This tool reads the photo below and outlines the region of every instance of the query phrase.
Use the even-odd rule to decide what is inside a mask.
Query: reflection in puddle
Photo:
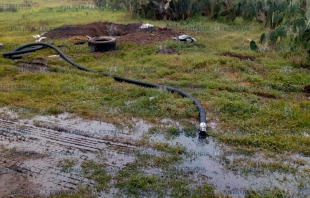
[[[232,164],[235,157],[239,157],[243,154],[236,155],[232,154],[228,155],[225,152],[225,147],[215,140],[210,137],[204,139],[186,137],[185,135],[181,135],[171,140],[165,140],[165,136],[162,134],[156,134],[150,138],[151,141],[160,142],[164,140],[172,145],[182,145],[186,147],[188,152],[187,154],[183,156],[185,160],[181,165],[175,166],[175,170],[181,169],[186,170],[192,173],[198,185],[203,183],[202,176],[206,179],[207,183],[213,184],[219,192],[230,195],[233,197],[245,197],[246,191],[251,189],[263,194],[265,193],[263,189],[268,189],[272,190],[276,187],[291,195],[292,197],[296,196],[300,190],[299,186],[299,182],[302,182],[305,178],[297,177],[293,174],[274,172],[268,172],[271,174],[257,174],[257,169],[248,167],[238,167],[236,172],[227,168]],[[248,156],[243,156],[247,158],[252,158],[252,160],[261,160]],[[244,174],[246,168],[246,174]]]

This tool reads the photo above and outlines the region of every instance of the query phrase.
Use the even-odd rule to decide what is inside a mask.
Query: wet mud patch
[[[28,189],[34,189],[39,187],[32,182],[31,181],[31,177],[33,177],[31,170],[31,168],[27,166],[24,162],[28,159],[34,159],[38,157],[32,155],[28,153],[28,156],[22,155],[23,151],[18,151],[15,149],[9,149],[5,148],[2,143],[0,158],[0,177],[1,195],[0,197],[30,197],[32,198],[36,197],[40,197],[37,192]],[[1,136],[1,142],[2,138]]]
[[[65,192],[76,193],[81,186],[90,186],[94,195],[100,197],[129,197],[132,192],[147,196],[156,196],[163,192],[164,197],[171,197],[173,193],[179,197],[186,194],[188,198],[198,192],[198,197],[208,196],[212,192],[216,198],[221,194],[225,194],[235,197],[244,197],[250,189],[261,191],[265,188],[272,188],[277,187],[282,190],[289,189],[296,190],[301,181],[307,181],[304,177],[300,177],[303,170],[296,171],[298,166],[307,169],[308,163],[303,161],[297,156],[294,160],[298,165],[293,167],[295,172],[284,172],[289,168],[290,159],[280,160],[283,158],[268,158],[256,153],[238,153],[210,137],[206,139],[198,139],[195,133],[190,136],[181,123],[168,119],[161,120],[161,124],[155,125],[147,124],[140,120],[135,120],[135,127],[132,131],[126,128],[118,128],[110,124],[97,121],[88,121],[78,118],[71,118],[69,114],[60,114],[56,116],[37,116],[31,119],[14,121],[6,120],[0,120],[0,124],[3,130],[0,134],[0,142],[5,149],[15,150],[17,158],[7,158],[4,160],[12,160],[22,158],[23,166],[14,161],[12,168],[15,171],[24,171],[23,167],[30,169],[33,176],[29,178],[28,191],[39,191],[41,196],[51,196],[50,192]],[[196,191],[202,186],[210,190],[205,194],[200,194],[205,192]],[[15,134],[17,128],[22,129]],[[20,140],[17,136],[24,136]]]
[[[263,153],[257,152],[253,153],[241,152],[233,152],[231,148],[224,145],[211,138],[204,140],[189,138],[183,134],[173,139],[166,140],[171,145],[178,145],[185,146],[187,152],[182,155],[184,160],[182,163],[172,166],[177,170],[182,168],[189,170],[191,177],[197,178],[204,178],[204,180],[199,179],[199,181],[214,185],[219,192],[235,197],[244,197],[252,190],[267,195],[265,194],[274,189],[280,189],[284,195],[296,197],[303,190],[299,186],[305,182],[308,183],[308,176],[302,173],[309,171],[309,158],[300,156],[289,155],[270,157],[266,157]],[[161,134],[151,136],[151,141],[156,141],[163,142],[165,136]],[[309,185],[304,185],[303,189],[308,189]]]
[[[94,182],[91,178],[87,178],[81,165],[86,161],[92,161],[105,164],[107,168],[115,167],[119,169],[123,168],[128,163],[133,161],[134,157],[130,156],[125,158],[120,157],[116,158],[114,155],[114,150],[130,150],[135,149],[133,139],[128,138],[124,135],[111,135],[116,132],[107,124],[97,125],[98,123],[85,122],[81,123],[76,119],[70,121],[66,120],[64,121],[68,126],[66,131],[58,130],[63,127],[56,128],[52,127],[45,128],[41,124],[39,128],[32,124],[39,121],[37,117],[36,120],[20,120],[16,122],[3,120],[0,120],[2,131],[0,134],[0,141],[4,149],[15,155],[4,155],[4,163],[14,171],[22,173],[26,170],[30,173],[27,176],[29,185],[23,188],[19,187],[26,181],[24,178],[17,182],[16,190],[15,194],[19,196],[25,196],[36,193],[35,198],[40,196],[47,197],[56,194],[66,193],[73,194],[79,190],[80,186],[94,186]],[[56,122],[61,125],[58,120],[52,120],[50,116],[45,118],[51,122],[47,126],[56,125]],[[93,131],[97,128],[105,129],[95,136]],[[20,131],[16,134],[16,129],[22,125],[24,130]],[[70,131],[72,128],[72,124],[77,127],[74,131]],[[99,196],[99,192],[94,191],[93,194]],[[21,141],[18,136],[24,136]],[[14,190],[11,186],[7,189]],[[89,132],[90,136],[84,136]],[[11,172],[9,175],[14,176]],[[43,120],[43,116],[39,119]],[[63,115],[62,118],[67,118]],[[0,192],[2,194],[7,192]]]
[[[306,96],[309,97],[310,95],[310,85],[305,85],[303,91],[305,94],[306,92]]]
[[[248,60],[253,61],[257,60],[254,58],[256,57],[250,56],[241,55],[229,52],[224,52],[219,55],[223,56],[227,56],[237,58],[240,60]]]
[[[19,61],[16,63],[18,68],[17,69],[18,72],[46,72],[51,71],[51,67],[47,65],[47,60],[46,60],[42,58],[36,58],[31,60],[25,61]]]
[[[277,98],[274,94],[265,92],[254,92],[254,94],[265,98],[269,98],[276,99]]]
[[[94,22],[94,23],[83,25],[77,25],[63,26],[59,28],[52,30],[48,32],[43,36],[53,39],[64,39],[76,36],[88,36],[92,37],[107,36],[120,36],[117,40],[118,43],[129,42],[133,42],[139,44],[150,44],[167,40],[172,40],[171,36],[172,37],[180,35],[180,32],[169,28],[164,29],[160,28],[152,27],[154,28],[141,29],[139,28],[142,24],[139,23],[127,24],[126,25],[107,22]]]

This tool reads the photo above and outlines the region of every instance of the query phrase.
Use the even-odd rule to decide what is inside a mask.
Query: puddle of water
[[[89,121],[78,118],[71,118],[69,113],[64,113],[57,116],[37,116],[31,119],[19,120],[18,124],[20,124],[40,130],[40,128],[32,126],[38,122],[46,123],[69,129],[71,131],[81,132],[76,134],[68,133],[56,134],[56,132],[51,130],[42,133],[45,138],[40,139],[40,141],[27,139],[24,143],[5,140],[1,138],[1,142],[5,143],[8,148],[18,147],[26,150],[35,151],[38,153],[69,151],[75,154],[72,158],[77,161],[76,168],[86,159],[100,162],[103,158],[108,166],[110,172],[114,174],[136,159],[136,153],[126,154],[126,151],[135,151],[142,148],[128,147],[119,140],[122,139],[131,138],[130,141],[138,140],[154,125],[147,123],[142,120],[134,119],[135,126],[132,134],[128,128],[120,130],[111,124],[98,121]],[[292,196],[297,194],[299,182],[306,181],[303,177],[296,176],[289,174],[279,173],[275,172],[269,175],[254,175],[255,171],[249,170],[248,176],[228,169],[222,157],[226,157],[231,165],[234,158],[242,157],[246,157],[252,160],[263,161],[262,156],[256,155],[252,156],[234,155],[225,155],[225,151],[226,147],[209,137],[204,140],[187,137],[183,134],[168,140],[165,138],[165,134],[155,134],[150,137],[150,141],[159,142],[167,142],[171,145],[183,145],[194,158],[190,159],[184,155],[185,160],[181,165],[174,167],[176,171],[193,171],[193,177],[198,181],[197,185],[203,182],[198,175],[203,175],[207,182],[214,185],[219,192],[230,195],[234,197],[244,197],[245,189],[253,189],[259,191],[265,188],[269,189],[277,187],[283,190],[290,190]],[[55,156],[50,156],[39,160],[35,159],[28,160],[24,162],[26,166],[34,167],[37,172],[44,171],[44,175],[37,175],[32,181],[38,184],[42,184],[49,190],[58,189],[60,182],[63,189],[75,189],[73,183],[66,173],[61,173],[53,161],[55,161]],[[93,148],[105,152],[89,152],[83,151],[83,145],[71,149],[72,145],[60,145],[56,143],[60,141],[76,144],[88,142]],[[181,124],[170,119],[164,119],[160,121],[165,127],[174,126],[182,129]],[[116,137],[115,142],[119,142],[119,144],[110,145],[105,142],[101,142],[107,135]],[[147,174],[161,174],[161,169],[152,168],[143,170]],[[101,192],[100,197],[113,197],[117,190],[113,188],[110,193]],[[299,155],[291,155],[292,159],[303,159],[307,161],[306,168],[310,163],[310,159]],[[162,154],[156,150],[146,148],[139,152],[153,154]],[[84,181],[78,173],[74,173],[75,177],[74,181]],[[9,117],[18,118],[18,114],[10,112]],[[68,156],[60,156],[56,160],[68,159]],[[209,123],[210,128],[215,128],[217,123]],[[119,146],[125,147],[125,151],[118,151]],[[55,136],[54,142],[50,138]],[[47,133],[52,136],[46,136]],[[237,167],[241,169],[244,167]]]
[[[205,140],[203,140],[196,138],[191,138],[187,137],[183,134],[170,140],[165,140],[165,136],[162,134],[157,134],[150,137],[150,141],[161,142],[164,140],[172,145],[176,145],[179,144],[185,146],[189,154],[195,158],[189,160],[188,156],[184,156],[185,160],[181,165],[175,167],[175,171],[191,171],[195,179],[199,182],[198,175],[202,175],[206,177],[208,183],[213,184],[218,191],[224,194],[227,194],[233,197],[245,197],[246,191],[252,189],[263,193],[263,188],[270,189],[277,187],[287,192],[290,192],[292,196],[296,196],[298,192],[298,179],[292,174],[286,174],[274,172],[268,175],[256,174],[254,170],[248,169],[249,172],[247,176],[239,172],[240,173],[228,170],[222,158],[225,153],[225,147],[210,137]],[[224,156],[232,163],[235,156]]]
[[[11,149],[15,147],[17,151],[26,151],[24,152],[15,152],[15,154],[23,155],[30,152],[32,156],[37,156],[37,158],[26,159],[23,163],[25,166],[30,167],[33,175],[28,179],[36,185],[34,191],[42,195],[48,196],[48,195],[66,190],[76,190],[79,183],[88,184],[93,182],[84,178],[82,171],[77,172],[76,170],[81,169],[80,165],[85,160],[92,160],[98,163],[104,162],[108,167],[107,173],[115,174],[129,163],[135,161],[135,156],[127,156],[115,155],[115,150],[118,146],[118,139],[115,139],[115,147],[111,146],[109,140],[102,142],[100,138],[104,140],[106,136],[118,137],[122,135],[122,139],[130,137],[138,140],[143,133],[141,130],[147,129],[149,126],[142,121],[137,121],[137,128],[139,128],[135,134],[128,135],[124,133],[119,134],[114,131],[118,130],[114,125],[98,121],[90,121],[79,118],[71,119],[69,113],[64,113],[57,116],[36,116],[31,119],[22,119],[11,121],[0,120],[1,132],[3,128],[6,132],[0,134],[0,141],[5,147]],[[38,122],[57,126],[70,129],[69,132],[84,132],[82,133],[61,133],[57,131],[45,128],[33,126]],[[60,160],[75,160],[75,167],[68,172],[63,172],[61,167],[57,166]],[[16,126],[25,126],[29,133],[22,134],[25,141],[20,141],[15,137]],[[126,147],[126,145],[119,143],[120,146]],[[11,113],[7,118],[12,118]],[[18,118],[16,113],[13,118]],[[92,147],[94,151],[88,150]],[[112,171],[111,167],[115,168]],[[71,153],[69,156],[67,153]]]

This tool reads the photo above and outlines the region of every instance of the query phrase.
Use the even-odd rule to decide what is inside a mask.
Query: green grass
[[[216,194],[213,186],[205,184],[203,185],[197,185],[194,187],[189,186],[193,181],[188,177],[187,173],[179,172],[178,173],[171,171],[166,171],[163,173],[164,177],[159,175],[150,175],[144,173],[138,169],[138,164],[134,163],[117,173],[119,174],[116,176],[117,182],[116,186],[120,189],[120,193],[125,194],[131,197],[139,197],[143,196],[154,197],[163,197],[169,195],[176,198],[179,197],[185,198],[188,197],[198,198],[209,197],[217,198],[215,197],[230,197],[228,196],[224,196],[220,194]],[[136,161],[141,160],[140,156]]]
[[[95,189],[99,192],[105,189],[112,177],[113,176],[109,175],[105,170],[104,171],[105,165],[91,161],[84,161],[81,166],[83,169],[86,177],[95,181]]]
[[[74,166],[76,162],[73,160],[67,159],[63,159],[65,160],[60,161],[60,166],[61,164],[62,169],[61,171],[65,172]]]
[[[93,196],[91,195],[92,193],[91,189],[88,187],[82,187],[80,188],[79,189],[79,190],[73,193],[68,193],[56,194],[49,197],[53,198],[94,198],[97,196]]]

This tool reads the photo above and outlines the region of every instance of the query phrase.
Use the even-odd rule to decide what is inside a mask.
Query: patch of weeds
[[[62,171],[64,171],[64,172],[73,167],[75,164],[76,163],[75,160],[68,159],[64,159],[60,161],[59,164],[62,168],[61,172]]]
[[[175,169],[167,169],[167,167],[172,167],[183,158],[177,155],[163,156],[155,156],[148,154],[138,154],[135,162],[128,164],[125,168],[118,172],[115,178],[117,180],[116,187],[120,188],[120,193],[129,197],[165,197],[167,196],[177,198],[183,198],[194,197],[198,198],[209,197],[220,197],[215,192],[214,187],[206,184],[196,187],[190,187],[193,182],[189,177],[190,171]],[[159,150],[169,150],[170,153],[175,154],[179,154],[179,149],[171,148],[168,144],[162,143],[157,143],[155,147]],[[156,168],[160,168],[162,174],[147,174],[143,172],[143,167]]]
[[[258,112],[258,108],[256,108],[252,106],[247,106],[242,103],[229,103],[225,105],[224,106],[224,107],[219,111],[231,114],[235,116],[237,116],[244,117],[248,115],[246,114],[253,114],[257,112]]]
[[[80,63],[85,62],[90,62],[94,61],[94,57],[90,56],[81,56],[83,57],[78,57],[76,60],[76,62],[82,62]]]
[[[50,198],[95,198],[97,197],[92,195],[92,191],[90,187],[81,187],[76,191],[67,190],[61,191],[60,192],[56,194],[56,193],[50,196]],[[64,193],[61,193],[62,192]]]
[[[145,154],[137,153],[137,154],[136,158],[137,157],[135,162],[130,165],[136,164],[134,165],[137,166],[142,167],[146,167],[150,165],[151,165],[152,158],[155,156],[150,154]]]
[[[171,154],[184,154],[186,151],[186,147],[182,146],[183,145],[178,145],[172,146],[168,143],[162,142],[152,143],[152,148],[162,151],[167,152]]]
[[[197,130],[195,128],[197,127],[193,126],[191,127],[187,127],[183,129],[183,131],[186,137],[188,137],[195,138],[197,135]]]
[[[121,189],[122,193],[130,196],[139,197],[147,196],[148,197],[166,197],[164,196],[180,197],[180,192],[188,197],[190,195],[190,191],[188,186],[190,181],[187,177],[180,177],[180,175],[175,175],[170,172],[166,172],[162,175],[148,175],[144,174],[141,170],[134,169],[134,170],[126,168],[119,173],[117,177],[118,181],[116,186]]]
[[[296,159],[292,160],[293,164],[299,166],[305,166],[307,163],[307,161],[302,159]]]
[[[157,156],[152,159],[152,162],[155,167],[165,168],[166,167],[170,165],[170,164],[174,164],[181,161],[182,160],[184,159],[180,156],[174,155],[170,155],[172,156]]]
[[[248,175],[249,174],[266,174],[270,175],[271,173],[276,172],[284,174],[296,174],[298,169],[293,166],[286,164],[282,162],[266,162],[254,161],[250,160],[247,158],[234,158],[232,163],[228,168],[234,171],[236,171],[242,174]]]
[[[95,162],[91,160],[87,160],[89,161],[83,161],[83,163],[81,165],[82,169],[83,168],[85,176],[89,179],[91,179],[95,181],[95,185],[94,185],[97,191],[102,191],[107,185],[110,180],[111,180],[112,176],[106,173],[104,164],[100,164]]]
[[[186,133],[187,137],[190,135],[193,135],[194,131],[192,128],[181,129],[175,126],[171,126],[166,128],[160,127],[151,127],[148,132],[149,132],[150,135],[163,134],[164,134],[166,139],[169,139],[177,137],[183,133],[183,132]],[[197,135],[196,133],[195,135]]]
[[[134,164],[138,166],[146,167],[150,167],[165,168],[170,165],[173,164],[181,162],[184,159],[180,156],[176,155],[168,155],[164,154],[161,156],[156,156],[149,154],[142,154],[138,153],[136,157],[137,157],[135,162]]]
[[[203,184],[198,186],[192,190],[190,192],[191,198],[206,198],[204,197],[213,198],[230,198],[233,196],[228,195],[224,195],[217,193],[213,185]]]
[[[217,137],[222,140],[222,141],[231,145],[240,146],[244,146],[245,148],[249,148],[254,147],[262,149],[268,149],[268,150],[280,153],[284,153],[285,151],[290,152],[294,152],[299,153],[305,156],[309,156],[310,154],[309,148],[310,144],[310,138],[296,135],[285,135],[280,133],[278,134],[270,134],[266,135],[262,133],[256,133],[254,134],[246,134],[242,135],[238,134],[226,134]],[[296,141],[300,142],[297,146]]]
[[[177,127],[169,127],[166,132],[167,137],[169,138],[178,136],[182,133],[181,132]]]
[[[150,144],[150,139],[148,138],[150,138],[148,134],[143,134],[143,135],[140,139],[135,141],[135,145],[140,146],[149,146]]]
[[[14,152],[16,152],[16,147],[11,148],[13,149],[6,148],[2,143],[1,145],[1,149],[2,153],[5,153],[9,151]]]
[[[54,107],[52,107],[46,110],[47,114],[57,115],[62,113],[65,112],[60,109],[61,108]]]
[[[283,191],[277,188],[276,188],[272,190],[265,189],[261,191],[256,191],[252,190],[248,191],[248,194],[244,197],[247,198],[288,198],[289,196]]]
[[[154,135],[158,133],[157,127],[153,126],[149,128],[148,132],[150,135]]]
[[[146,176],[142,174],[136,174],[132,173],[128,179],[129,180],[123,180],[118,182],[116,186],[119,188],[124,189],[127,193],[135,196],[142,195],[149,195],[153,194],[153,190],[156,189],[155,191],[157,191],[156,193],[162,194],[163,193],[162,190],[158,189],[157,182],[159,178],[160,177],[156,175]]]
[[[258,152],[254,149],[249,149],[241,147],[238,147],[234,150],[236,151],[227,151],[226,150],[225,155],[237,155],[252,156],[256,154],[254,153]]]

